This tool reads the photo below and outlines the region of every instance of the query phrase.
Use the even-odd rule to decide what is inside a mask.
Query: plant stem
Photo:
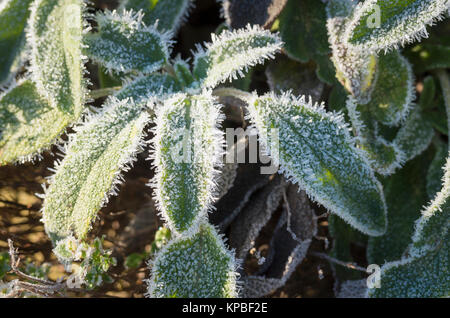
[[[218,88],[213,91],[213,95],[215,95],[221,97],[231,96],[242,100],[246,102],[250,99],[251,99],[253,95],[252,94],[235,88],[230,87],[226,87],[224,88]]]
[[[446,70],[447,69],[440,69],[435,72],[436,75],[439,79],[442,90],[445,103],[447,116],[448,130],[450,133],[450,79]]]
[[[89,93],[91,94],[89,94],[92,99],[96,99],[110,95],[114,93],[122,88],[121,86],[117,86],[115,87],[111,87],[94,90]]]

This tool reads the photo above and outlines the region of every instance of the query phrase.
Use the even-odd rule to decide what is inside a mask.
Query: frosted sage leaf
[[[448,0],[367,0],[358,6],[352,18],[349,23],[344,37],[345,41],[361,49],[374,51],[385,50],[397,47],[421,38],[427,36],[426,25],[430,25],[439,18],[449,8],[449,4]]]
[[[29,6],[32,0],[3,0],[0,4],[0,52],[2,52],[0,56],[0,85],[10,79],[18,69],[20,65],[21,57],[25,40],[24,30],[29,14]]]
[[[342,38],[344,32],[349,18],[354,10],[355,2],[350,0],[337,0],[335,1],[329,1],[326,8],[327,14],[327,20],[328,38],[332,51],[332,60],[336,70],[336,76],[339,81],[346,89],[352,95],[361,103],[365,104],[370,100],[370,96],[375,78],[377,67],[377,56],[364,51],[353,49],[343,43]]]
[[[279,17],[279,29],[281,38],[285,43],[284,47],[288,56],[301,62],[307,62],[312,59],[317,55],[327,55],[330,51],[327,39],[326,18],[325,4],[321,1],[311,0],[288,0],[287,4]]]
[[[76,128],[76,134],[70,135],[70,139],[65,151],[66,155],[62,161],[56,164],[55,172],[50,181],[50,187],[46,190],[43,208],[43,218],[46,231],[54,242],[72,235],[82,239],[86,236],[99,210],[107,200],[108,195],[116,192],[116,186],[120,181],[120,172],[128,168],[141,148],[144,127],[149,118],[148,114],[129,99],[120,101],[115,98],[109,98],[100,113],[90,117],[82,126]]]
[[[372,289],[367,292],[370,297],[448,297],[450,294],[450,277],[448,274],[450,246],[450,233],[448,230],[450,223],[450,209],[449,204],[450,200],[450,160],[447,159],[442,189],[426,209],[422,212],[422,216],[418,219],[415,225],[415,232],[412,237],[413,242],[407,251],[409,256],[405,257],[398,261],[387,263],[381,268],[381,288]]]
[[[427,192],[430,199],[434,198],[436,194],[440,191],[441,187],[442,179],[444,175],[444,171],[443,169],[447,159],[448,155],[448,145],[445,143],[440,141],[435,143],[434,143],[437,149],[434,157],[429,167],[426,179],[427,183]]]
[[[248,24],[257,24],[264,27],[269,27],[274,21],[286,5],[287,0],[261,0],[257,1],[249,0],[224,0],[222,5],[225,18],[227,25],[235,29],[244,27]]]
[[[45,99],[41,97],[34,83],[29,80],[24,80],[13,86],[2,95],[0,97],[0,165],[16,162],[29,161],[45,149],[48,149],[56,141],[73,119],[70,115],[62,111],[57,108],[53,108]]]
[[[383,181],[383,187],[388,209],[388,226],[386,234],[380,237],[373,237],[369,238],[367,249],[367,256],[369,264],[383,264],[387,261],[394,261],[400,259],[408,246],[412,242],[411,237],[414,231],[414,223],[420,216],[420,210],[428,201],[426,189],[426,169],[429,165],[432,157],[432,152],[428,151],[408,163],[397,172]]]
[[[199,47],[194,59],[194,65],[193,74],[202,84],[205,87],[211,88],[224,81],[229,80],[236,79],[237,75],[243,77],[248,68],[262,62],[266,59],[274,57],[274,54],[280,50],[282,44],[280,39],[275,35],[256,26],[246,28],[235,31],[224,30],[219,36],[212,34],[212,42],[206,44],[206,48]]]
[[[424,151],[429,145],[434,135],[434,131],[431,124],[423,118],[420,108],[416,104],[403,125],[398,132],[398,133],[394,140],[394,144],[404,153],[406,161],[410,160]]]
[[[151,75],[143,76],[139,77],[125,84],[122,89],[115,94],[118,99],[133,98],[135,104],[144,103],[153,98],[161,98],[169,94],[177,92],[181,90],[181,88],[177,81],[172,76],[165,74],[149,74]]]
[[[410,255],[419,256],[430,250],[442,250],[444,253],[447,252],[447,263],[448,265],[449,246],[450,240],[449,242],[450,211],[450,157],[448,157],[444,169],[444,173],[442,189],[437,194],[434,199],[422,213],[422,215],[416,223],[415,228],[415,232],[412,238],[413,242],[411,249],[409,251]],[[447,250],[443,250],[445,246],[447,246]],[[450,284],[446,287],[450,288]]]
[[[115,11],[105,11],[107,12],[97,14],[96,19],[98,26],[98,32],[87,35],[85,40],[87,45],[86,52],[93,60],[106,67],[107,69],[122,72],[128,72],[135,71],[145,73],[151,73],[161,68],[168,60],[169,56],[170,34],[160,32],[153,26],[146,26],[143,21],[143,12],[123,11],[119,14]]]
[[[193,5],[193,0],[123,0],[120,8],[131,9],[137,11],[141,10],[144,13],[143,22],[148,25],[154,25],[158,19],[157,29],[161,31],[167,30],[176,31],[186,19],[190,9]]]
[[[29,25],[28,39],[31,44],[31,63],[32,79],[36,83],[39,93],[45,97],[53,107],[57,107],[75,118],[79,118],[84,108],[86,90],[83,78],[84,71],[84,58],[82,54],[82,39],[84,24],[83,20],[84,2],[80,0],[37,0],[32,4]]]
[[[355,147],[355,142],[351,137],[342,116],[325,112],[324,106],[306,102],[305,97],[297,98],[288,94],[280,96],[268,94],[260,97],[254,95],[248,101],[251,121],[256,125],[263,144],[271,156],[273,161],[281,163],[281,171],[314,199],[326,208],[339,216],[354,227],[366,234],[376,236],[384,234],[386,226],[386,210],[381,185],[375,177],[369,162],[363,153]]]
[[[170,242],[157,254],[155,259],[152,263],[148,292],[149,297],[206,298],[237,297],[234,256],[227,250],[221,238],[212,226],[202,222],[198,228],[174,239]]]
[[[358,145],[366,154],[370,161],[373,168],[379,173],[383,175],[391,175],[405,160],[405,155],[400,147],[394,143],[385,139],[379,132],[379,125],[367,105],[360,105],[353,97],[349,96],[346,105],[349,117],[352,123],[353,129],[356,136]]]
[[[154,156],[157,173],[154,180],[155,197],[163,217],[172,231],[177,232],[185,231],[200,220],[205,218],[213,197],[215,169],[222,157],[221,150],[222,138],[217,126],[221,120],[221,116],[212,96],[206,94],[202,95],[190,96],[183,94],[179,94],[165,100],[164,106],[157,109],[155,135],[153,142],[155,150]]]
[[[367,105],[376,119],[383,124],[391,126],[396,125],[405,118],[409,110],[411,104],[415,97],[413,84],[414,80],[411,67],[408,61],[397,52],[393,52],[386,55],[379,56],[378,61],[378,65],[377,76],[371,96],[371,99]]]

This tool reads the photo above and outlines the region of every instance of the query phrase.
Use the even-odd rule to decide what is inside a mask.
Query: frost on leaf
[[[289,57],[302,62],[306,62],[318,55],[327,55],[330,51],[327,38],[326,17],[325,5],[322,1],[312,0],[288,0],[285,8],[279,17],[279,24],[280,36],[285,43],[284,48]]]
[[[24,80],[15,85],[11,86],[4,94],[0,96],[0,165],[17,162],[29,161],[45,149],[49,148],[58,138],[72,121],[72,117],[57,108],[54,108],[43,98],[39,94],[34,83],[29,80]]]
[[[183,87],[190,87],[193,82],[195,81],[193,76],[190,70],[189,64],[185,61],[180,58],[176,58],[173,64],[173,67],[177,78]]]
[[[61,110],[71,115],[74,119],[78,119],[84,108],[86,90],[83,78],[84,71],[84,58],[82,54],[82,39],[84,24],[83,20],[84,2],[80,0],[37,0],[32,4],[29,22],[29,30],[27,34],[28,39],[31,44],[31,63],[32,79],[36,83],[39,93],[45,97],[53,107],[57,107]]]
[[[192,232],[174,239],[165,246],[156,256],[152,264],[148,293],[150,297],[181,298],[228,298],[237,296],[236,285],[236,266],[234,262],[234,257],[227,249],[214,228],[209,224],[201,223]]]
[[[3,0],[0,4],[0,85],[1,85],[10,79],[18,69],[20,67],[25,39],[24,30],[29,14],[29,6],[32,0]]]
[[[407,250],[407,256],[398,261],[387,263],[381,268],[381,288],[377,288],[368,290],[368,297],[446,297],[450,296],[450,277],[447,272],[450,265],[449,253],[450,255],[450,232],[448,231],[450,215],[449,199],[450,193],[450,160],[447,159],[442,189],[426,209],[422,212],[422,216],[417,221],[415,227],[415,232],[412,237],[412,243]]]
[[[449,0],[367,0],[359,5],[349,23],[344,36],[344,41],[362,50],[366,50],[375,51],[386,50],[402,46],[413,41],[427,36],[426,26],[431,24],[440,18],[449,7]]]
[[[385,139],[380,132],[381,125],[376,120],[367,105],[360,105],[353,97],[349,96],[346,105],[353,128],[354,134],[356,135],[359,148],[361,148],[369,159],[372,167],[379,173],[383,175],[387,175],[391,174],[405,161],[403,152],[392,142]]]
[[[428,121],[424,120],[422,113],[418,105],[414,105],[414,107],[403,125],[398,132],[394,140],[394,144],[403,152],[405,161],[407,161],[412,159],[427,149],[431,142],[434,135],[434,131],[432,125]]]
[[[85,51],[93,60],[104,66],[108,69],[120,72],[128,72],[135,71],[145,73],[151,73],[161,68],[168,60],[169,56],[170,34],[159,32],[154,25],[146,26],[143,20],[143,12],[123,11],[119,14],[115,11],[96,14],[96,21],[98,24],[98,32],[87,35],[85,41],[88,46]]]
[[[211,88],[222,82],[244,76],[244,72],[250,67],[262,62],[266,59],[273,58],[275,53],[281,49],[282,43],[278,36],[271,33],[256,26],[247,26],[247,28],[234,31],[225,30],[219,35],[212,34],[212,42],[206,44],[206,48],[199,47],[194,59],[194,75],[202,84],[205,87]]]
[[[202,95],[188,96],[184,94],[179,94],[165,100],[164,106],[157,109],[155,135],[153,142],[155,151],[154,160],[157,171],[153,184],[155,191],[155,197],[163,217],[172,231],[177,232],[185,231],[200,220],[205,218],[213,197],[215,169],[221,160],[222,154],[222,133],[218,130],[217,126],[222,119],[219,110],[212,96],[206,93]]]
[[[319,203],[329,210],[342,218],[351,225],[364,233],[375,236],[382,235],[386,228],[386,210],[381,185],[375,177],[369,162],[361,150],[357,149],[345,123],[341,115],[326,112],[323,105],[314,105],[310,102],[306,102],[305,97],[297,98],[288,94],[280,96],[269,94],[261,97],[254,96],[248,100],[249,106],[250,119],[256,126],[263,144],[275,162],[280,162],[282,172]]]
[[[125,84],[122,89],[115,94],[116,98],[121,99],[132,98],[136,104],[145,103],[150,100],[156,98],[163,98],[163,97],[181,90],[179,83],[172,76],[165,74],[151,74],[149,75],[139,77]]]
[[[419,218],[421,208],[428,202],[428,198],[426,190],[426,169],[429,165],[432,157],[432,152],[428,151],[408,163],[393,175],[383,180],[383,187],[388,210],[388,226],[386,234],[380,237],[373,237],[369,238],[367,249],[367,256],[369,264],[382,264],[388,261],[394,261],[401,258],[405,250],[411,242],[411,237],[414,231],[414,222]]]
[[[190,9],[193,5],[194,0],[123,0],[120,8],[131,9],[137,11],[141,10],[144,14],[143,21],[148,25],[153,25],[158,20],[157,28],[161,31],[168,30],[175,32],[187,18]]]
[[[430,199],[434,198],[436,194],[440,191],[441,187],[441,181],[444,175],[444,171],[443,168],[446,162],[448,154],[448,145],[440,141],[435,143],[436,148],[436,152],[434,157],[428,169],[427,178],[427,192]]]
[[[386,125],[391,126],[399,124],[406,116],[415,97],[414,90],[414,80],[411,67],[408,61],[396,51],[385,55],[378,56],[378,67],[376,79],[369,103],[367,105],[372,113],[379,122]]]
[[[353,13],[355,2],[351,0],[337,0],[333,1],[329,1],[327,7],[327,20],[328,38],[332,51],[332,60],[336,70],[336,77],[345,88],[351,94],[357,99],[359,103],[365,104],[370,100],[370,96],[373,86],[377,69],[377,56],[366,51],[356,50],[344,44],[342,38],[344,32],[349,18]]]
[[[50,187],[46,190],[43,211],[43,218],[46,231],[54,242],[73,234],[79,239],[83,239],[89,230],[99,210],[107,200],[108,195],[117,191],[116,186],[120,181],[120,172],[128,168],[141,148],[145,125],[149,118],[148,114],[130,100],[126,99],[121,101],[114,98],[110,98],[101,112],[87,119],[85,124],[76,128],[76,133],[71,135],[65,150],[66,155],[62,161],[56,163],[55,173],[50,180]]]

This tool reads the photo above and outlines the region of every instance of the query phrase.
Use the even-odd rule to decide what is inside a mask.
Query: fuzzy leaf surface
[[[237,75],[243,77],[248,68],[262,62],[266,59],[274,57],[274,54],[280,50],[282,43],[278,36],[271,33],[256,26],[248,26],[247,28],[234,31],[225,30],[219,35],[212,34],[212,42],[206,44],[206,48],[200,48],[195,55],[193,73],[197,80],[201,82],[204,87],[211,88],[222,82],[229,80],[236,79]]]
[[[250,117],[257,128],[263,143],[274,161],[280,163],[282,172],[302,189],[305,189],[310,196],[329,210],[342,218],[348,223],[365,234],[377,236],[384,234],[386,227],[386,209],[381,185],[375,177],[368,161],[362,152],[356,148],[355,144],[341,115],[326,112],[323,105],[314,105],[310,102],[306,102],[304,97],[298,98],[288,94],[280,96],[270,94],[260,97],[254,96],[248,100]]]
[[[43,211],[43,218],[46,231],[54,242],[72,235],[82,239],[86,236],[99,210],[107,200],[108,194],[115,192],[122,170],[126,170],[128,165],[133,161],[136,154],[140,151],[145,126],[149,118],[148,114],[128,99],[120,101],[114,98],[110,98],[101,112],[91,117],[81,126],[76,128],[76,134],[70,135],[70,139],[65,151],[66,155],[62,161],[56,165],[55,172],[50,181],[50,187],[46,190]]]
[[[155,137],[153,141],[155,151],[154,156],[157,173],[154,180],[155,197],[163,217],[173,232],[180,232],[184,231],[205,218],[213,196],[215,168],[221,157],[221,132],[215,127],[221,119],[218,107],[211,95],[198,95],[190,96],[183,94],[178,94],[166,100],[163,107],[157,109],[156,120]]]
[[[53,108],[45,99],[41,97],[34,83],[29,80],[25,80],[12,87],[0,97],[0,165],[17,162],[29,161],[45,149],[48,149],[52,144],[56,142],[59,136],[72,121],[72,117],[66,113],[57,108]]]
[[[86,90],[83,78],[84,70],[84,58],[82,54],[82,38],[84,25],[83,16],[85,3],[81,0],[37,0],[32,4],[29,25],[28,39],[31,44],[31,63],[32,79],[36,83],[39,93],[47,99],[52,107],[56,107],[73,116],[74,120],[79,118],[84,108]]]
[[[220,237],[212,226],[203,222],[195,232],[178,237],[169,242],[157,255],[152,265],[152,273],[150,281],[148,294],[152,297],[179,298],[223,298],[236,297],[236,277],[234,259],[233,255],[226,249]]]
[[[426,25],[431,25],[435,21],[449,8],[449,4],[448,0],[367,0],[360,4],[349,24],[344,37],[349,43],[362,49],[377,51],[395,48],[399,46],[413,41],[427,35],[426,29]],[[378,14],[380,24],[373,18]]]
[[[96,33],[87,35],[86,40],[87,45],[86,52],[93,60],[109,69],[121,72],[128,72],[135,71],[143,73],[150,73],[159,69],[168,61],[169,55],[169,35],[158,31],[153,25],[147,27],[143,21],[143,15],[141,12],[135,13],[132,11],[122,11],[119,15],[116,11],[108,12],[97,14],[96,19],[98,26],[98,32]]]
[[[181,91],[181,87],[174,77],[166,74],[151,74],[146,76],[142,76],[137,78],[123,86],[123,88],[114,95],[119,99],[132,98],[136,104],[144,103],[154,98],[160,98],[169,94]]]
[[[32,0],[4,0],[0,4],[0,52],[3,52],[0,56],[0,85],[5,82],[8,81],[15,72],[20,64],[21,56],[25,39],[24,30],[29,14],[29,7]]]
[[[408,163],[393,175],[383,180],[383,185],[388,211],[388,228],[386,234],[380,237],[373,237],[369,238],[367,250],[367,256],[369,264],[383,264],[387,261],[394,261],[401,258],[405,250],[411,242],[411,237],[414,231],[414,223],[420,216],[420,210],[428,201],[428,197],[426,191],[426,173],[432,157],[432,153],[428,151]]]
[[[381,268],[381,288],[368,290],[368,297],[448,297],[450,294],[450,277],[448,274],[450,263],[450,233],[448,230],[450,223],[450,160],[447,159],[442,189],[436,196],[426,209],[422,212],[422,216],[418,219],[415,225],[415,232],[412,237],[412,243],[407,251],[408,256],[398,261],[387,263]]]

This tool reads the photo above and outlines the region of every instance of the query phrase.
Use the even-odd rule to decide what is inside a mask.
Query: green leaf
[[[31,44],[31,63],[32,79],[36,83],[38,92],[47,99],[51,106],[71,115],[74,119],[78,119],[84,109],[86,91],[84,77],[84,57],[82,53],[82,38],[84,25],[83,16],[85,4],[82,0],[37,0],[32,4],[29,22],[28,39]]]
[[[450,234],[443,239],[442,247],[438,250],[431,251],[424,256],[415,258],[413,257],[403,259],[399,261],[391,262],[384,265],[381,270],[381,288],[369,289],[368,296],[374,298],[391,298],[395,297],[422,298],[428,297],[437,298],[450,296],[450,279],[449,272]]]
[[[141,144],[144,133],[144,128],[149,118],[147,112],[136,106],[134,102],[127,99],[120,101],[115,98],[110,98],[100,113],[90,117],[82,126],[76,128],[76,134],[70,135],[70,139],[65,151],[66,154],[62,162],[56,164],[55,173],[50,180],[50,187],[46,190],[43,211],[43,218],[46,231],[54,243],[73,234],[80,239],[85,238],[97,213],[107,200],[108,195],[116,192],[121,170],[127,170],[138,152],[142,150]]]
[[[327,18],[328,39],[332,50],[332,61],[336,69],[336,76],[340,83],[345,87],[347,91],[357,99],[359,103],[364,104],[370,100],[370,95],[374,86],[375,75],[377,70],[377,56],[369,53],[365,51],[355,50],[347,46],[343,43],[342,38],[344,32],[349,18],[354,10],[355,2],[350,0],[337,0],[333,1],[329,1],[326,8]]]
[[[408,255],[398,261],[385,264],[381,270],[381,288],[372,289],[367,292],[369,297],[450,297],[450,276],[448,275],[450,246],[450,233],[448,230],[450,223],[450,159],[447,159],[442,189],[426,209],[422,212],[422,216],[418,219],[415,225],[415,231],[412,237],[412,243],[407,251]]]
[[[237,297],[235,265],[234,256],[228,251],[214,228],[209,224],[201,223],[197,228],[182,236],[177,237],[167,244],[157,255],[151,266],[151,278],[149,282],[148,295],[152,297],[179,298],[226,298]]]
[[[98,72],[99,84],[100,88],[104,88],[120,86],[122,85],[122,83],[124,75],[122,74],[113,74],[112,72],[108,72],[108,71],[105,67],[101,66],[98,67]]]
[[[88,46],[85,50],[88,55],[96,62],[104,66],[109,70],[121,72],[128,72],[135,71],[145,73],[151,73],[163,67],[167,62],[169,58],[169,47],[171,43],[169,39],[169,34],[160,32],[153,26],[146,26],[143,21],[143,15],[141,12],[123,11],[119,14],[115,11],[107,11],[96,15],[96,21],[98,24],[98,32],[87,35],[85,41]]]
[[[245,29],[241,29],[236,31],[224,31],[218,36],[212,34],[212,42],[207,44],[205,49],[199,47],[197,52],[194,57],[194,64],[193,73],[195,78],[200,81],[203,87],[212,88],[218,84],[227,80],[236,79],[238,76],[243,77],[248,68],[262,62],[266,59],[273,58],[275,53],[281,49],[281,40],[275,35],[257,26],[249,26]]]
[[[449,242],[450,210],[450,157],[448,157],[444,169],[443,185],[441,191],[437,193],[434,199],[426,209],[422,213],[422,217],[415,223],[415,232],[412,238],[413,242],[408,254],[415,256],[419,256],[431,250],[436,250],[443,249],[443,245],[448,247]],[[448,249],[447,252],[447,263],[448,259]],[[446,287],[450,288],[450,284]]]
[[[396,51],[385,55],[379,56],[378,61],[378,68],[375,83],[375,87],[371,95],[371,99],[367,105],[374,116],[380,123],[390,126],[394,126],[400,123],[406,116],[415,97],[414,90],[414,80],[412,70],[409,62]]]
[[[150,75],[138,77],[124,85],[122,89],[114,95],[119,99],[133,98],[133,99],[136,104],[145,103],[156,98],[163,98],[168,95],[181,91],[181,88],[177,81],[172,76],[165,74],[152,74]]]
[[[120,8],[131,9],[137,11],[141,10],[145,14],[142,21],[147,25],[154,25],[156,21],[158,21],[157,28],[161,31],[169,30],[172,31],[176,31],[187,18],[189,11],[193,6],[193,0],[123,0]]]
[[[349,96],[346,105],[348,112],[359,147],[363,150],[369,159],[373,168],[379,173],[383,175],[391,175],[405,160],[405,156],[401,149],[394,143],[385,139],[380,132],[380,126],[374,117],[367,105],[360,105],[353,97]]]
[[[28,80],[23,80],[16,85],[12,85],[3,95],[0,95],[0,165],[10,164],[8,163],[30,161],[45,149],[49,149],[51,145],[57,142],[58,138],[72,122],[74,119],[71,115],[56,108],[51,107],[47,101],[39,94],[35,84]]]
[[[434,131],[431,124],[423,118],[419,105],[414,105],[414,107],[403,125],[398,132],[394,140],[394,144],[404,153],[404,160],[409,161],[427,149],[431,142],[434,135]]]
[[[273,161],[281,163],[281,171],[302,189],[326,208],[342,218],[351,225],[366,234],[375,236],[382,235],[386,228],[386,210],[381,185],[375,177],[368,161],[363,153],[355,147],[355,142],[351,137],[342,116],[325,112],[323,106],[306,102],[304,97],[298,98],[288,94],[278,96],[270,94],[260,97],[255,95],[248,100],[250,117],[258,130],[264,146],[271,155]]]
[[[432,152],[429,151],[409,162],[401,169],[393,175],[383,180],[383,184],[384,192],[388,209],[388,226],[386,234],[380,237],[373,237],[369,238],[367,250],[368,264],[383,264],[387,261],[394,261],[401,258],[405,250],[411,242],[411,237],[414,231],[414,223],[420,215],[421,208],[427,203],[428,199],[426,191],[426,180],[427,168],[432,158]]]
[[[427,183],[427,192],[430,199],[434,198],[436,194],[440,191],[441,187],[442,179],[444,175],[444,171],[443,169],[447,159],[448,155],[448,145],[445,143],[440,141],[435,144],[437,149],[434,157],[429,167],[426,179]]]
[[[289,57],[301,62],[307,62],[312,59],[317,55],[327,55],[330,51],[327,39],[326,18],[325,4],[321,1],[311,0],[288,0],[287,4],[279,17],[279,29],[281,38],[285,43],[284,48]]]
[[[220,123],[222,117],[212,96],[206,94],[190,96],[183,94],[179,94],[165,100],[164,106],[157,109],[155,135],[153,143],[155,149],[154,158],[157,173],[153,182],[155,197],[163,217],[171,231],[176,233],[184,231],[205,218],[213,197],[215,169],[222,157],[222,140],[221,133],[217,127]]]
[[[0,52],[2,52],[0,56],[0,85],[4,84],[14,76],[21,64],[25,37],[24,30],[29,14],[29,7],[32,0],[3,0],[0,4]]]
[[[362,50],[380,51],[395,48],[401,45],[404,45],[427,35],[426,29],[426,25],[432,25],[448,8],[448,0],[367,0],[360,4],[357,8],[345,31],[344,40]]]

